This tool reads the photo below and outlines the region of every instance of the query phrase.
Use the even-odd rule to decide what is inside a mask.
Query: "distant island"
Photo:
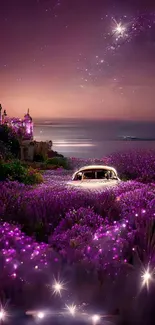
[[[120,136],[116,139],[118,140],[125,141],[155,141],[155,138],[146,138],[142,137],[130,136]]]

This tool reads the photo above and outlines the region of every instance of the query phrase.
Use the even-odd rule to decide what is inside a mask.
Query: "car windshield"
[[[91,180],[98,179],[117,179],[117,177],[116,173],[112,170],[102,169],[97,170],[93,169],[95,170],[86,170],[78,172],[74,177],[74,180],[80,180],[93,179]]]

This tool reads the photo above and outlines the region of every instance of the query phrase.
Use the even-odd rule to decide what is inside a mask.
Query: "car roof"
[[[108,166],[98,165],[88,165],[90,166],[85,166],[79,169],[77,172],[89,170],[89,169],[92,170],[100,169],[101,171],[101,169],[114,171],[117,175],[117,173],[116,170],[112,167]]]

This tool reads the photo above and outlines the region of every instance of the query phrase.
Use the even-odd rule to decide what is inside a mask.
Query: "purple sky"
[[[155,2],[150,0],[140,1],[124,0],[45,0],[1,0],[0,21],[0,37],[1,41],[0,60],[0,101],[9,114],[15,116],[22,116],[29,106],[32,117],[64,117],[105,118],[155,120]],[[121,26],[122,30],[116,29]]]

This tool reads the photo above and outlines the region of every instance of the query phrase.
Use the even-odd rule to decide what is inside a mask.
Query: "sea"
[[[47,141],[51,140],[53,144],[53,150],[58,152],[67,157],[84,158],[84,159],[91,158],[101,158],[110,154],[134,149],[155,149],[155,122],[120,121],[106,120],[91,120],[67,119],[44,120],[36,120],[34,123],[34,138],[38,141]],[[134,137],[134,140],[123,140],[124,136]]]

